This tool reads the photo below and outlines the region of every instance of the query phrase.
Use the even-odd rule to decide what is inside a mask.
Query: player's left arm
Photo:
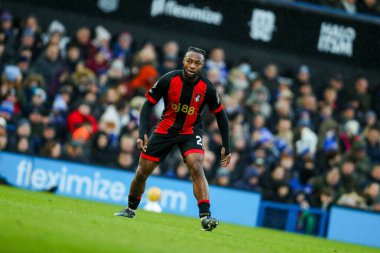
[[[221,150],[221,166],[225,167],[229,165],[231,158],[231,153],[229,128],[229,124],[227,116],[224,110],[222,108],[222,110],[215,114],[217,122],[221,136],[223,145],[223,147]]]
[[[207,102],[211,113],[215,114],[222,140],[223,146],[221,150],[221,166],[226,167],[230,163],[231,155],[229,124],[227,116],[223,108],[220,97],[217,92],[214,86],[210,83],[208,86],[208,97]]]

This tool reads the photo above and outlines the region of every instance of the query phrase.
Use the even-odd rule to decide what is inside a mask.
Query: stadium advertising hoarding
[[[356,210],[347,208],[338,207],[334,206],[330,211],[329,224],[327,235],[327,238],[334,240],[360,244],[380,248],[379,232],[380,224],[380,214],[375,212],[361,211]]]
[[[129,186],[134,173],[118,170],[62,161],[53,160],[0,152],[0,177],[4,178],[11,184],[18,187],[30,190],[41,191],[57,188],[56,193],[60,195],[123,205],[127,206]],[[212,211],[214,215],[224,222],[229,222],[243,225],[256,226],[260,202],[261,198],[259,194],[251,193],[216,187],[210,187],[210,192],[212,203]],[[159,203],[164,212],[196,217],[198,213],[198,209],[196,201],[193,195],[193,188],[190,182],[151,176],[148,181],[147,189],[153,186],[160,188],[162,193]],[[230,203],[234,203],[234,209],[239,210],[239,216],[235,212],[231,212]],[[141,207],[146,206],[146,195],[144,195],[142,200]]]
[[[318,11],[305,8],[298,8],[293,5],[277,4],[265,2],[240,0],[231,5],[231,1],[225,0],[216,1],[208,0],[201,1],[187,0],[161,0],[139,1],[100,0],[96,1],[83,0],[79,3],[73,0],[60,0],[52,1],[34,0],[33,3],[46,5],[58,9],[80,13],[85,15],[111,19],[128,24],[157,28],[168,34],[168,38],[172,38],[169,33],[185,33],[189,35],[215,39],[220,42],[225,41],[266,49],[272,49],[291,53],[301,56],[317,57],[322,59],[354,64],[358,66],[379,68],[380,64],[380,37],[380,21],[356,19],[351,16],[328,13],[324,10]],[[19,2],[30,2],[26,0],[19,0]]]

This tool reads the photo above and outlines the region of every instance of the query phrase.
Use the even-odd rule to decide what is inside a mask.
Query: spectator
[[[227,83],[228,70],[227,66],[225,62],[225,53],[223,48],[213,48],[210,53],[209,55],[209,59],[207,59],[205,65],[207,70],[215,68],[219,70],[219,81],[222,85],[226,85]]]
[[[59,46],[54,44],[49,44],[44,53],[37,61],[35,65],[36,72],[40,74],[44,77],[46,84],[47,93],[51,96],[55,94],[59,88],[57,81],[59,71],[63,68],[63,63],[60,58],[60,51]]]
[[[268,87],[271,92],[273,98],[274,96],[275,98],[275,93],[278,88],[279,84],[278,79],[278,68],[276,64],[272,63],[269,63],[265,68],[263,74],[264,83],[266,87]]]
[[[0,118],[0,151],[5,150],[7,147],[8,141],[7,128],[7,124],[5,119],[1,117]]]
[[[119,34],[117,41],[114,45],[112,50],[114,59],[120,59],[128,66],[130,66],[132,62],[133,53],[132,46],[133,41],[133,37],[130,33],[126,32],[123,32]]]
[[[350,103],[354,106],[354,108],[361,111],[361,112],[365,112],[369,111],[371,104],[371,96],[368,91],[369,85],[369,84],[368,80],[364,77],[360,77],[355,80],[355,84],[354,89],[348,98]]]
[[[96,164],[105,165],[106,165],[110,166],[114,164],[115,157],[114,156],[114,152],[110,149],[110,145],[108,136],[105,132],[101,131],[98,131],[93,137],[93,138],[91,146],[91,161]]]
[[[57,141],[51,140],[47,142],[46,142],[42,148],[40,154],[45,157],[56,159],[61,159],[62,157],[62,149],[61,145]]]
[[[366,152],[368,155],[368,156],[373,164],[376,163],[380,162],[380,133],[378,128],[374,126],[373,128],[368,129],[365,139],[366,145]]]
[[[77,162],[86,162],[88,161],[85,148],[83,144],[77,141],[73,141],[73,140],[65,144],[64,149],[64,151],[62,157],[67,160]]]
[[[378,208],[380,193],[380,185],[377,183],[369,183],[365,188],[363,192],[363,196],[365,200],[365,203],[367,207],[369,210],[373,210],[374,208]],[[377,209],[378,212],[380,209]]]
[[[127,170],[133,171],[135,167],[136,163],[134,161],[133,155],[129,153],[124,152],[120,152],[118,155],[117,160],[117,166],[122,169]]]
[[[253,169],[249,169],[251,170],[247,170],[244,176],[244,178],[238,181],[234,184],[234,187],[245,190],[257,192],[262,192],[262,189],[259,184],[259,176],[258,172]]]
[[[351,161],[347,160],[346,159],[341,166],[340,170],[342,187],[344,193],[347,193],[356,192],[358,189],[359,182],[355,172],[355,165],[356,164]]]
[[[334,196],[334,201],[335,203],[337,197],[341,194],[342,189],[341,188],[341,177],[338,168],[334,167],[335,168],[331,168],[328,172],[321,176],[315,178],[312,182],[312,196],[313,202],[317,204],[317,205],[321,205],[321,199],[320,199],[322,195],[323,189],[331,189],[333,193],[329,193],[328,196]]]
[[[91,109],[90,105],[86,102],[82,101],[79,105],[77,110],[74,111],[68,115],[67,122],[67,126],[70,133],[74,133],[75,130],[80,127],[81,124],[87,121],[91,123],[92,127],[92,132],[96,132],[97,130],[97,122],[95,118],[91,115]]]

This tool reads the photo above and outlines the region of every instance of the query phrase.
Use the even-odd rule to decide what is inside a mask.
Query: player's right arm
[[[140,115],[139,132],[139,137],[137,141],[137,146],[139,150],[145,152],[148,144],[148,138],[147,133],[149,129],[149,123],[152,110],[155,104],[157,104],[165,92],[167,85],[167,75],[162,76],[146,94],[147,99],[143,105]]]

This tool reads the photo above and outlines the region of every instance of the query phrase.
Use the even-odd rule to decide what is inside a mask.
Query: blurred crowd
[[[233,152],[230,167],[220,169],[219,162],[222,143],[214,116],[204,110],[203,116],[204,124],[205,174],[211,184],[262,193],[264,199],[284,203],[294,203],[306,208],[312,206],[327,209],[333,204],[337,204],[370,210],[380,210],[379,194],[380,174],[380,137],[378,116],[380,112],[380,87],[375,83],[371,85],[365,76],[359,76],[351,82],[338,73],[327,77],[324,84],[313,76],[313,71],[309,66],[301,64],[292,75],[281,76],[281,67],[274,63],[266,64],[264,68],[256,68],[252,62],[243,59],[237,64],[230,65],[222,47],[208,49],[204,73],[221,95],[225,109],[229,117]],[[162,74],[172,70],[182,68],[181,63],[185,48],[181,48],[176,41],[169,41],[160,46],[148,41],[140,41],[127,31],[112,34],[103,26],[81,27],[72,35],[67,34],[63,23],[54,19],[46,29],[41,28],[37,17],[30,15],[17,23],[10,12],[4,10],[1,14],[0,47],[0,150],[118,168],[133,171],[138,163],[139,152],[136,148],[140,111],[145,99],[144,94]],[[177,149],[173,149],[168,158],[155,170],[153,174],[190,181],[189,172]],[[151,118],[152,127],[160,116],[163,106],[162,100],[156,107]]]
[[[342,10],[350,14],[361,14],[374,15],[379,16],[380,14],[380,4],[379,0],[311,0],[307,1],[301,0],[282,0],[280,1],[291,2],[304,2],[318,4],[325,6]]]

